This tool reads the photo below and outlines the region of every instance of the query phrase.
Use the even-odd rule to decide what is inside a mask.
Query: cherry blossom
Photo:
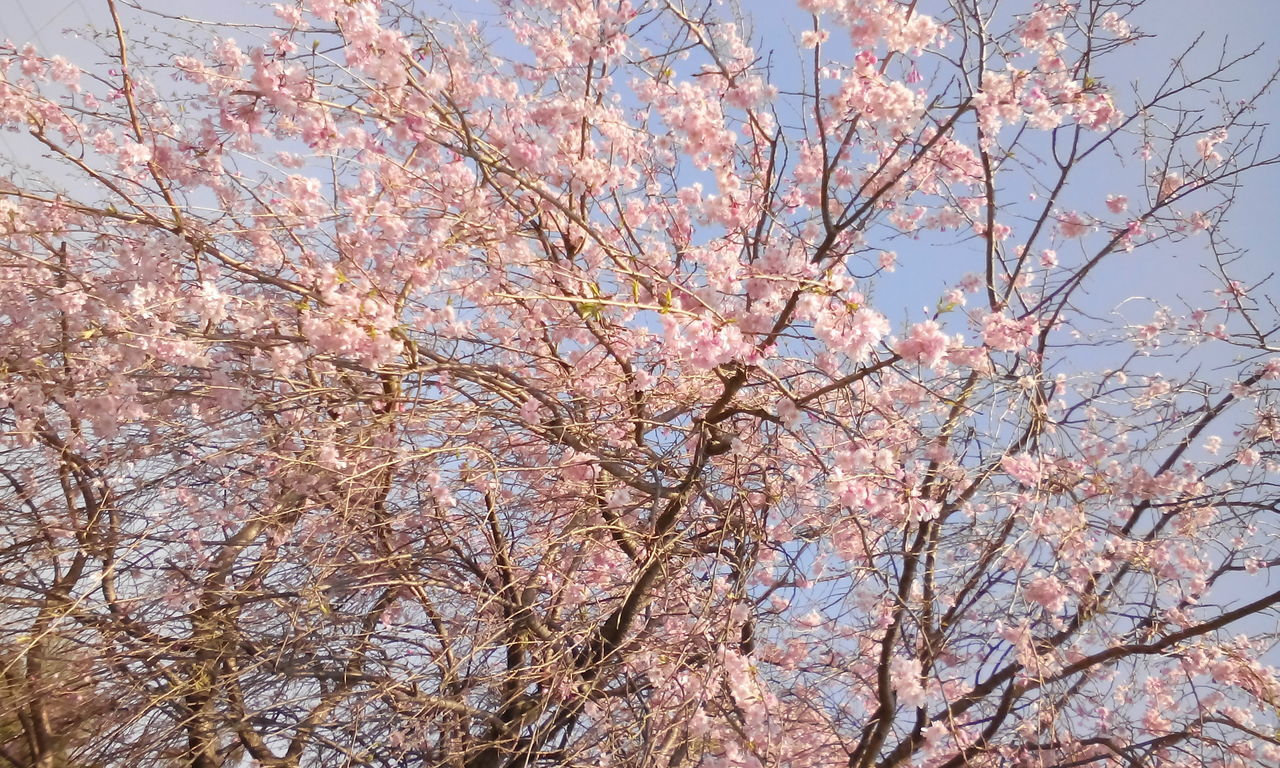
[[[1121,2],[916,3],[905,0],[799,0],[766,9],[657,0],[507,0],[475,3],[291,0],[223,27],[110,1],[87,52],[0,44],[0,125],[17,158],[0,172],[0,493],[5,510],[0,761],[22,766],[667,766],[830,768],[1271,767],[1279,761],[1275,656],[1280,348],[1266,258],[1230,246],[1232,208],[1273,161],[1246,55],[1185,56],[1164,77],[1135,79],[1129,54],[1160,60],[1143,27],[1158,5]]]

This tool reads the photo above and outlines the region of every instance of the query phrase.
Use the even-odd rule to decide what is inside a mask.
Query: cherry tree
[[[503,0],[455,9],[390,0],[299,0],[221,26],[152,15],[106,0],[98,64],[17,42],[0,49],[0,118],[6,142],[41,159],[8,163],[0,184],[0,612],[0,763],[16,767],[602,766],[852,768],[1277,766],[1280,762],[1280,675],[1277,671],[1280,315],[1267,299],[1265,265],[1232,246],[1224,220],[1249,173],[1272,163],[1254,112],[1271,81],[1248,82],[1257,52],[1168,51],[1142,34],[1138,1],[806,0],[753,17],[731,4],[677,0]],[[1126,83],[1134,55],[1174,59],[1166,77]],[[1175,253],[1190,284],[1164,291]]]

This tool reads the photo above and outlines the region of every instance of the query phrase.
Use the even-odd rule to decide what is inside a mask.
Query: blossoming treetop
[[[1276,310],[1255,291],[1256,272],[1219,227],[1247,172],[1271,163],[1247,100],[1213,99],[1243,60],[1226,57],[1201,72],[1179,58],[1167,79],[1123,92],[1111,63],[1141,41],[1137,2],[922,3],[893,0],[799,0],[799,52],[754,49],[750,23],[723,6],[668,0],[502,0],[496,25],[429,19],[411,3],[317,0],[285,4],[239,28],[185,27],[164,45],[132,28],[109,0],[108,67],[89,69],[23,44],[0,50],[0,124],[50,159],[0,179],[0,473],[3,503],[0,759],[14,766],[419,766],[1164,767],[1277,765],[1280,679],[1269,663],[1276,627]],[[1089,293],[1124,268],[1157,263],[1173,249],[1206,256],[1202,292],[1109,310]]]

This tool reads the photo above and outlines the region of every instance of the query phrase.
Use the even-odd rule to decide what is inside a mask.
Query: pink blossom
[[[896,345],[895,351],[906,360],[917,362],[927,367],[936,367],[945,357],[951,339],[942,332],[937,322],[930,320],[913,325],[907,338]]]
[[[812,629],[819,627],[826,623],[826,618],[816,611],[811,611],[799,617],[795,621],[796,625],[803,628]]]
[[[807,30],[801,33],[801,47],[808,49],[814,48],[823,43],[829,38],[829,31],[824,29],[822,30]]]
[[[983,343],[992,349],[1009,352],[1026,349],[1032,342],[1039,330],[1039,325],[1034,315],[1015,320],[1009,317],[1003,311],[988,314],[983,321]]]
[[[1041,483],[1042,471],[1039,460],[1032,456],[1022,454],[1020,455],[1006,455],[1001,461],[1001,466],[1009,476],[1028,487],[1036,487]]]
[[[1242,466],[1248,467],[1252,467],[1256,465],[1260,459],[1260,453],[1256,450],[1250,448],[1238,451],[1235,456],[1236,461]]]
[[[303,24],[302,12],[297,6],[280,4],[276,4],[271,7],[276,16],[289,25],[297,27]]]
[[[1069,592],[1059,580],[1052,576],[1042,576],[1034,579],[1025,586],[1024,593],[1028,599],[1039,604],[1052,613],[1059,613],[1065,608]]]
[[[1059,215],[1057,218],[1059,230],[1064,237],[1071,238],[1082,237],[1090,231],[1090,224],[1084,216],[1076,212],[1066,212]]]
[[[1183,178],[1177,174],[1171,173],[1167,173],[1159,177],[1157,196],[1158,202],[1163,202],[1177,191],[1184,183]]]
[[[79,92],[80,88],[81,70],[63,56],[53,56],[49,63],[49,76],[55,81],[63,85],[74,92]]]
[[[919,660],[895,655],[890,662],[890,674],[894,690],[901,705],[911,708],[923,707],[927,701],[927,693],[921,684],[920,677],[922,668]]]
[[[926,751],[930,753],[936,752],[943,744],[949,736],[950,732],[947,726],[941,722],[936,722],[924,729],[923,734],[926,745]]]
[[[1196,143],[1197,151],[1203,160],[1208,163],[1215,163],[1222,161],[1222,156],[1214,150],[1216,146],[1226,140],[1228,135],[1226,129],[1220,128],[1211,132],[1207,135],[1199,139]]]
[[[150,147],[144,144],[125,140],[118,145],[118,155],[122,166],[132,166],[144,164],[151,160],[152,156],[152,151]]]
[[[1100,26],[1118,38],[1127,38],[1131,32],[1131,26],[1120,15],[1112,11],[1103,14],[1100,20]]]

